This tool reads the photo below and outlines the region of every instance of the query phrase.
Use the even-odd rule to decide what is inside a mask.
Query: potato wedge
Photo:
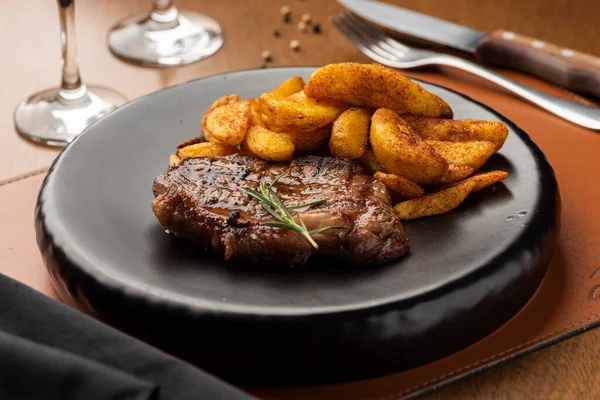
[[[291,159],[295,149],[294,144],[286,135],[274,132],[262,126],[251,126],[248,130],[242,148],[245,148],[262,159],[276,162],[287,161]]]
[[[236,153],[236,149],[232,147],[226,146],[219,143],[211,142],[204,142],[190,145],[179,149],[177,155],[180,159],[201,157],[216,156],[223,156],[230,155]]]
[[[463,142],[470,141],[485,141],[492,142],[495,146],[494,151],[498,151],[502,147],[506,140],[508,135],[508,128],[504,123],[496,121],[486,121],[469,119],[459,120],[455,120],[435,118],[421,117],[406,114],[401,115],[421,138],[430,140],[451,141]]]
[[[236,94],[231,94],[229,95],[223,96],[214,101],[211,106],[206,109],[201,120],[201,130],[203,134],[205,140],[210,141],[208,137],[210,134],[207,136],[206,121],[209,114],[217,108],[226,105],[238,102],[240,97]]]
[[[203,142],[203,141],[202,137],[194,137],[192,138],[187,140],[177,145],[177,149],[181,149],[182,148],[190,145],[199,143]]]
[[[461,184],[421,197],[401,202],[394,206],[394,211],[401,220],[408,220],[436,215],[445,213],[459,206],[470,193],[470,185]]]
[[[178,164],[182,161],[181,160],[176,154],[171,154],[169,157],[169,166],[173,166]]]
[[[292,142],[294,144],[296,153],[313,153],[326,148],[331,136],[331,125],[328,125],[318,130],[311,132],[283,132],[280,134],[287,136]]]
[[[431,117],[437,117],[452,118],[452,111],[449,105],[436,95],[429,92],[419,85],[396,71],[377,64],[343,63],[327,65],[318,69],[312,73],[304,89],[305,94],[311,98],[328,101],[340,102],[359,107],[380,108],[387,108],[398,112]]]
[[[439,183],[449,183],[458,181],[467,177],[475,172],[475,169],[469,166],[461,165],[450,164],[448,169],[436,184]]]
[[[358,160],[362,167],[366,169],[368,172],[373,173],[380,171],[385,172],[383,167],[376,158],[371,146],[367,145],[364,153]]]
[[[491,142],[483,141],[457,142],[453,142],[430,140],[424,140],[430,146],[450,164],[453,164],[459,166],[467,166],[477,170],[488,160],[490,156],[494,154],[495,145]]]
[[[345,111],[334,121],[329,142],[329,150],[335,157],[342,158],[357,159],[361,157],[365,151],[368,139],[370,120],[372,113],[370,109],[364,108],[352,108]]]
[[[299,76],[295,76],[290,78],[282,83],[276,88],[270,92],[275,95],[280,96],[286,97],[303,90],[305,83],[303,79]]]
[[[262,119],[262,115],[260,113],[258,109],[258,104],[256,100],[252,99],[251,98],[250,105],[250,121],[251,125],[262,126],[264,126],[264,123]]]
[[[379,108],[371,117],[370,140],[375,156],[387,172],[402,176],[418,184],[431,184],[439,181],[440,177],[448,170],[448,162],[419,137],[413,133],[407,123],[394,111],[384,108]]]
[[[419,186],[413,182],[400,176],[392,174],[388,174],[381,172],[375,172],[374,177],[379,180],[385,184],[387,188],[399,194],[403,197],[408,198],[413,198],[420,197],[425,195],[425,191]]]
[[[424,217],[442,214],[447,212],[459,206],[469,194],[482,189],[506,178],[509,175],[503,171],[491,171],[491,172],[476,174],[463,180],[447,185],[437,192],[421,197],[402,202],[394,206],[394,210],[401,220],[407,220]]]
[[[263,116],[263,120],[270,130],[278,132],[288,132],[292,131],[301,132],[306,132],[315,131],[333,122],[348,106],[339,104],[311,99],[306,97],[302,91],[297,94],[287,97],[279,96],[269,93],[263,93],[258,98],[258,110]]]
[[[254,99],[245,99],[247,100],[235,102],[220,106],[209,112],[203,120],[203,131],[209,140],[231,146],[237,146],[242,142],[251,122],[250,108]]]
[[[471,185],[471,193],[478,191],[486,187],[503,180],[508,176],[507,172],[499,170],[494,170],[494,171],[478,173],[471,176],[459,182],[455,182],[442,186],[441,189],[443,189],[459,185],[463,182],[468,182],[469,185]]]

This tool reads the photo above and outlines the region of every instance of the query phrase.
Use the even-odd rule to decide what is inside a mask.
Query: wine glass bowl
[[[169,1],[155,0],[152,12],[126,18],[111,29],[107,36],[107,43],[113,54],[120,58],[133,63],[148,66],[176,66],[191,63],[207,57],[215,53],[223,45],[223,37],[219,24],[214,20],[200,13],[193,11],[180,11]]]
[[[17,131],[26,138],[35,142],[53,146],[62,146],[69,143],[91,124],[127,101],[125,97],[109,88],[96,85],[83,85],[73,93],[66,92],[59,88],[46,89],[34,94],[19,104],[14,113],[14,120]]]
[[[125,97],[112,89],[101,86],[83,84],[80,75],[76,56],[74,0],[58,0],[60,23],[62,51],[62,81],[60,86],[43,90],[30,96],[19,104],[14,111],[13,119],[17,132],[26,138],[35,142],[55,146],[62,146],[69,143],[91,124],[127,101]]]

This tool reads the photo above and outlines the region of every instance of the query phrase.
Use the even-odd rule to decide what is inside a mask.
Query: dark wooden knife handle
[[[502,30],[497,30],[489,35],[477,45],[476,54],[480,61],[493,65],[515,69],[531,74],[575,92],[600,98],[600,58],[561,47],[545,42],[514,33]]]

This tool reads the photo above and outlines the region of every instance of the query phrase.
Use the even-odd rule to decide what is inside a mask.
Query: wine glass
[[[14,121],[16,129],[21,135],[35,142],[57,146],[62,146],[70,142],[82,132],[89,125],[127,101],[125,97],[109,88],[93,85],[86,85],[82,83],[77,62],[75,34],[75,21],[74,0],[58,0],[62,49],[62,82],[60,87],[50,88],[34,94],[19,104],[14,113]]]
[[[223,38],[220,25],[214,20],[200,13],[192,11],[179,11],[173,4],[172,0],[154,0],[152,12],[127,18],[116,25],[107,35],[107,42],[110,49],[115,55],[133,63],[149,66],[177,66],[200,60],[213,54],[223,45]]]

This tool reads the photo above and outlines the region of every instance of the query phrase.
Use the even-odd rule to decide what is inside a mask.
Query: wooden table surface
[[[351,61],[368,62],[326,20],[339,8],[333,0],[230,0],[174,1],[179,7],[199,10],[217,19],[222,26],[226,43],[215,56],[200,62],[178,68],[160,69],[140,68],[115,59],[106,47],[105,36],[111,25],[123,17],[150,9],[150,0],[130,0],[122,1],[99,0],[76,3],[79,58],[83,82],[98,83],[113,87],[132,99],[165,87],[214,73],[260,67],[263,63],[260,55],[263,50],[270,50],[274,58],[272,65],[317,65],[334,62]],[[0,30],[4,60],[0,70],[3,94],[0,99],[0,180],[49,165],[58,153],[58,149],[35,145],[20,138],[13,129],[12,112],[19,101],[36,91],[60,83],[60,49],[57,6],[53,1],[23,0],[4,3],[0,15]],[[425,397],[429,399],[491,399],[554,398],[559,399],[600,398],[599,372],[596,366],[596,354],[600,353],[600,330],[593,330],[576,337],[453,384]],[[478,0],[395,0],[396,4],[486,31],[503,28],[600,56],[600,27],[596,20],[600,5],[596,0],[528,0],[500,0],[482,2]],[[286,4],[291,6],[295,22],[301,13],[308,12],[324,26],[322,35],[300,33],[295,26],[282,24],[279,12],[280,7]],[[301,40],[302,50],[296,54],[287,47],[291,39]],[[276,27],[282,31],[282,37],[276,40],[271,33]]]

